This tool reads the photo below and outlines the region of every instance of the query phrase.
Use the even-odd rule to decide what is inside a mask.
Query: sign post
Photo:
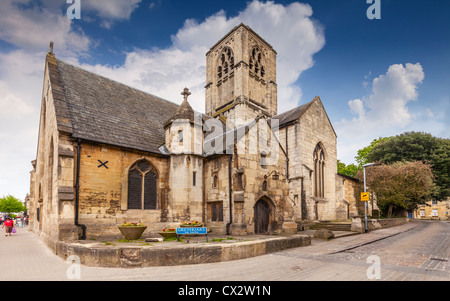
[[[376,165],[375,163],[369,163],[364,165],[363,165],[364,183],[364,193],[361,193],[361,201],[364,201],[365,207],[365,233],[369,232],[368,231],[367,213],[368,209],[369,194],[370,193],[366,192],[366,176],[365,169],[366,167]],[[364,194],[364,199],[363,197]]]

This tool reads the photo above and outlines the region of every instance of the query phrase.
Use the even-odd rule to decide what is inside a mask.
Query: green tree
[[[338,173],[353,177],[356,175],[359,169],[357,168],[359,167],[354,164],[351,164],[347,165],[339,160],[337,160],[337,167]]]
[[[434,198],[440,200],[450,196],[450,139],[437,138],[428,133],[416,132],[405,132],[405,133],[383,140],[375,144],[372,148],[364,157],[367,162],[379,162],[385,164],[391,164],[395,162],[410,162],[419,161],[430,164],[433,172],[436,188],[432,196]]]
[[[369,191],[375,193],[377,199],[377,203],[381,211],[390,218],[394,209],[414,210],[418,204],[422,204],[429,200],[435,188],[433,181],[433,174],[430,165],[419,161],[413,162],[398,162],[391,164],[384,164],[370,167],[366,169],[366,181]],[[362,172],[358,172],[358,178],[362,180]]]
[[[10,195],[8,195],[0,199],[0,212],[4,212],[9,213],[26,211],[26,207],[16,198]]]
[[[391,137],[381,137],[373,140],[370,145],[361,149],[357,151],[357,156],[355,156],[355,158],[358,164],[358,168],[362,169],[363,165],[372,162],[368,158],[369,155],[372,151],[375,146],[380,143],[389,139]]]

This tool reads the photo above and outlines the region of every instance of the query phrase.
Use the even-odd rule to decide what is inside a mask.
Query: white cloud
[[[358,115],[358,119],[364,118],[365,114],[365,111],[363,103],[360,99],[349,100],[348,104],[353,114],[354,114]]]
[[[351,111],[356,116],[351,120],[344,119],[334,125],[338,136],[338,157],[344,162],[353,163],[357,150],[358,150],[368,145],[374,139],[391,135],[396,135],[404,131],[408,130],[413,127],[412,121],[417,119],[408,111],[408,103],[417,99],[418,95],[418,87],[423,82],[424,76],[424,72],[420,63],[413,64],[407,63],[406,65],[398,64],[391,65],[385,74],[380,75],[372,80],[372,93],[359,99],[350,100],[348,104]]]
[[[0,167],[2,171],[2,180],[0,180],[0,195],[11,194],[19,198],[23,198],[28,190],[29,182],[29,172],[32,168],[30,163],[36,154],[36,141],[43,81],[43,73],[45,53],[32,54],[22,50],[16,50],[8,53],[0,53],[0,159]]]
[[[417,90],[418,84],[422,83],[424,77],[424,73],[420,63],[414,64],[408,63],[404,66],[400,64],[391,65],[386,74],[381,75],[373,80],[372,89],[372,94],[368,97],[367,106],[372,110],[369,114],[373,115],[373,119],[384,122],[384,124],[405,126],[410,122],[412,117],[406,105],[409,101],[416,100],[418,95]]]
[[[313,66],[313,55],[319,51],[325,45],[325,40],[322,27],[310,18],[313,12],[311,7],[307,4],[293,3],[286,6],[269,1],[261,2],[254,0],[248,4],[246,8],[234,17],[227,17],[224,11],[220,11],[200,22],[193,19],[186,20],[182,28],[172,36],[172,46],[166,49],[142,50],[136,50],[127,54],[125,64],[119,67],[105,66],[92,66],[84,65],[83,67],[173,101],[181,102],[180,92],[186,86],[191,89],[192,94],[189,99],[194,109],[204,112],[204,92],[206,65],[205,53],[223,36],[240,23],[248,25],[269,43],[275,47],[278,54],[277,59],[277,75],[279,112],[283,112],[298,105],[301,97],[301,88],[293,85],[302,72]]]
[[[102,25],[109,29],[114,21],[128,20],[133,12],[139,5],[142,0],[82,0],[82,11],[86,9],[86,10],[95,12],[102,20]]]
[[[0,1],[0,10],[2,13],[0,20],[0,39],[1,39],[17,47],[33,51],[42,51],[42,49],[48,49],[49,41],[53,41],[58,48],[60,54],[69,55],[77,54],[88,50],[91,41],[82,31],[72,28],[71,21],[63,13],[55,13],[53,8],[40,7],[38,3],[25,1],[21,4],[27,4],[27,7],[18,6],[18,1],[6,0]]]

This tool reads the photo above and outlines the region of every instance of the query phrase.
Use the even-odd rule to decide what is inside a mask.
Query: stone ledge
[[[81,264],[93,267],[119,267],[126,268],[141,267],[164,266],[172,266],[193,264],[210,263],[243,259],[258,256],[275,252],[290,248],[302,247],[311,245],[311,238],[306,235],[291,235],[293,236],[279,237],[232,243],[223,243],[197,246],[193,244],[186,244],[178,246],[151,246],[121,247],[111,246],[103,247],[93,246],[86,244],[57,241],[46,239],[45,242],[50,249],[58,256],[66,260],[70,256],[74,255],[79,257]]]
[[[390,219],[368,219],[367,221],[367,225],[368,231],[392,227],[401,225],[409,222],[409,218],[392,218]],[[364,233],[365,231],[365,217],[363,216],[355,216],[352,218],[351,231],[353,232]]]

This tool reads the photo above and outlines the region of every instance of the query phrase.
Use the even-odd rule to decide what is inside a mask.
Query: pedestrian
[[[14,226],[14,221],[9,217],[7,217],[3,224],[3,228],[5,228],[6,226],[5,232],[5,236],[8,236],[9,233],[9,236],[11,236],[12,230]]]

